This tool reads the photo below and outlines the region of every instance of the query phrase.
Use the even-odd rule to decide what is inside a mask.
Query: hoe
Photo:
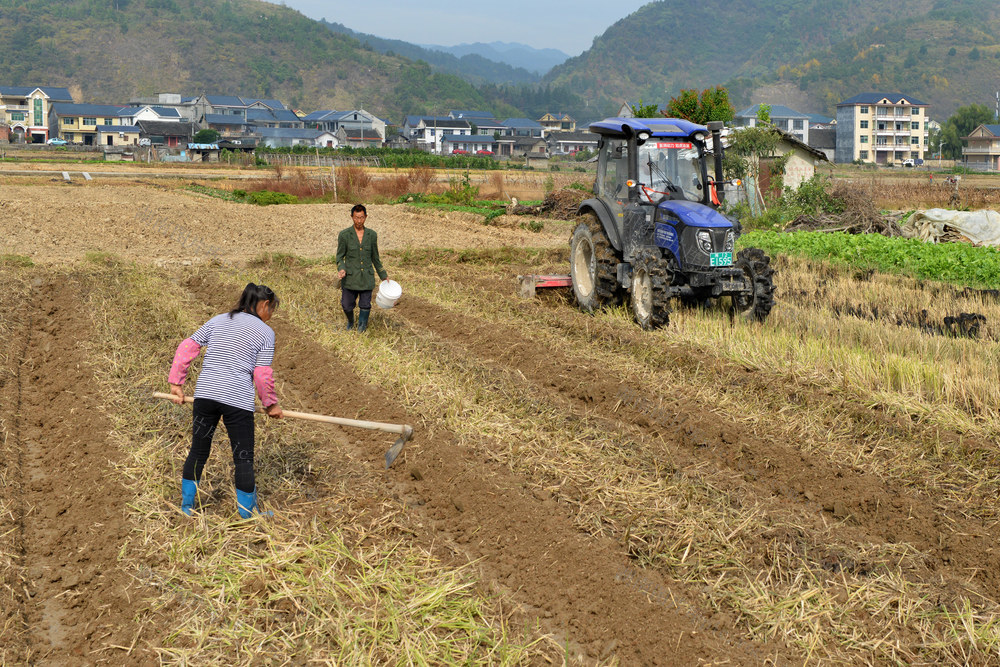
[[[402,451],[406,443],[412,436],[414,430],[411,426],[359,420],[314,414],[287,410],[283,410],[283,416],[293,418],[375,430],[399,434],[400,436],[385,454],[385,467],[389,468]],[[152,397],[156,398],[172,400],[173,395],[160,392],[154,392]],[[190,396],[185,396],[185,403],[193,403],[194,399]]]

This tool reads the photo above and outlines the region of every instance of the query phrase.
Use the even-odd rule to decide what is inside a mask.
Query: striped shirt
[[[253,375],[254,368],[260,366],[270,366],[273,362],[275,335],[272,329],[256,316],[246,313],[236,313],[231,319],[227,313],[215,316],[195,332],[191,339],[206,349],[201,371],[193,397],[211,399],[230,406],[251,411],[255,411]]]

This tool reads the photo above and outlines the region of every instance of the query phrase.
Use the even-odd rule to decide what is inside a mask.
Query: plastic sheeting
[[[968,211],[959,211],[947,209],[936,208],[924,210],[916,210],[902,227],[904,236],[919,238],[924,241],[934,243],[945,241],[964,241],[977,245],[1000,246],[1000,213],[992,210]]]

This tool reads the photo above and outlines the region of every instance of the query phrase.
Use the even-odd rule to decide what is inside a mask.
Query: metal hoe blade
[[[396,459],[402,451],[407,441],[409,440],[413,433],[412,428],[407,427],[405,431],[386,452],[385,457],[385,466],[387,470]]]

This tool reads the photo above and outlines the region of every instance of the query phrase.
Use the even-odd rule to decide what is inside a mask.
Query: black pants
[[[213,436],[221,416],[230,439],[235,470],[235,486],[240,491],[252,493],[255,489],[254,464],[254,425],[253,412],[224,404],[210,399],[196,398],[193,403],[192,447],[184,464],[182,475],[184,479],[199,481],[205,464],[209,457]]]
[[[342,288],[342,309],[346,312],[353,312],[356,301],[361,309],[371,309],[372,290],[367,290],[361,291]]]

